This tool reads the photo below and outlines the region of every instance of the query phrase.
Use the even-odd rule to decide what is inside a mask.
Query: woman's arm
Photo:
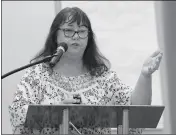
[[[130,104],[135,105],[149,105],[151,104],[152,96],[152,76],[145,76],[145,75],[141,73],[139,78],[135,87],[135,89],[132,94],[131,101],[132,103]]]
[[[134,105],[149,105],[151,104],[152,96],[152,73],[153,73],[159,68],[160,62],[162,58],[162,52],[158,50],[159,51],[154,52],[144,63],[141,74],[140,75],[134,90],[131,97],[131,104]]]
[[[39,67],[37,64],[37,66],[27,69],[24,75],[17,86],[17,89],[14,95],[14,97],[13,101],[9,107],[10,119],[10,120],[12,127],[13,133],[17,134],[24,134],[28,131],[25,131],[24,125],[26,118],[26,114],[28,109],[28,105],[31,104],[38,104],[39,102],[40,88],[41,80],[39,80],[38,71],[39,73]]]

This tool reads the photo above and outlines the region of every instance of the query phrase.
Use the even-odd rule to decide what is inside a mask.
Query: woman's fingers
[[[76,95],[67,95],[66,99],[61,102],[64,104],[80,104],[81,102],[81,97]]]
[[[159,55],[163,55],[163,52],[162,51],[158,49],[158,50],[154,52],[151,56],[152,58],[158,56]]]
[[[77,102],[77,100],[75,99],[66,99],[61,102],[64,104],[72,104]]]
[[[160,64],[163,54],[161,50],[158,50],[156,51],[145,61],[143,65],[142,72],[145,74],[150,75],[155,72],[159,68]]]
[[[159,50],[158,50],[154,52],[153,53],[151,56],[151,57],[155,57],[160,53],[162,52]]]
[[[157,71],[158,69],[160,65],[160,64],[163,54],[161,53],[157,55],[154,59],[154,67]]]

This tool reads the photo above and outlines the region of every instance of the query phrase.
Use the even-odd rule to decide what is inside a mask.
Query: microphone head
[[[58,47],[60,47],[60,46],[64,48],[65,52],[68,50],[68,45],[64,42],[62,42],[58,44]]]

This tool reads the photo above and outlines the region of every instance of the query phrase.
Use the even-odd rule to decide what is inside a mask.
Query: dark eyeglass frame
[[[71,36],[66,35],[65,31],[69,29],[67,28],[58,28],[58,30],[62,30],[64,33],[65,37],[72,38],[75,34],[76,32],[78,34],[79,38],[84,39],[88,37],[90,31],[88,30],[84,30],[88,32],[87,36],[83,38],[79,35],[79,31],[80,33],[79,29],[78,31],[73,30],[74,32],[75,33]]]

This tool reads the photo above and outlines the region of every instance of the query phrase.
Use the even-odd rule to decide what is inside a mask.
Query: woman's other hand
[[[81,98],[79,94],[73,95],[69,95],[69,93],[66,97],[61,103],[66,104],[81,104]]]
[[[155,72],[157,69],[158,71],[158,69],[160,65],[161,60],[163,55],[162,51],[158,50],[154,52],[150,57],[146,59],[143,65],[142,70],[142,74],[145,76],[149,76]]]

